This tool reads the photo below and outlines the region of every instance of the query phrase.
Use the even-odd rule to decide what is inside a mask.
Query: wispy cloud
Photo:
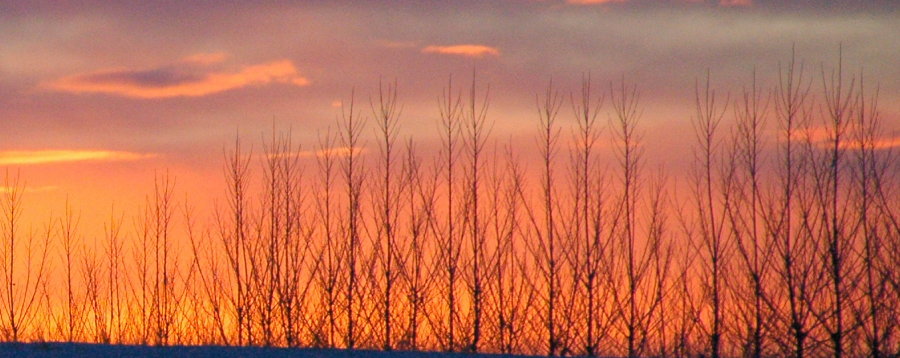
[[[221,52],[217,52],[213,53],[199,53],[185,57],[182,62],[199,64],[206,65],[224,62],[228,58],[228,54]]]
[[[566,2],[570,4],[589,5],[595,4],[616,3],[622,3],[627,1],[629,0],[567,0]]]
[[[751,6],[753,5],[753,1],[751,0],[721,0],[718,5],[725,6]]]
[[[0,151],[0,165],[25,165],[58,163],[88,161],[131,161],[155,157],[155,154],[150,154],[121,151],[93,150],[38,150],[34,151]]]
[[[328,155],[336,157],[345,157],[351,154],[351,150],[349,147],[334,147],[330,148],[313,150],[274,154],[274,156],[279,158],[288,157],[306,158],[321,157]],[[358,146],[354,151],[357,156],[366,153],[366,149]],[[271,154],[267,155],[271,156]],[[264,155],[268,154],[261,154]]]
[[[298,86],[307,86],[310,82],[306,77],[302,76],[290,60],[282,60],[243,67],[235,71],[211,71],[208,66],[223,61],[228,57],[223,53],[205,53],[190,56],[173,65],[150,69],[137,69],[119,68],[102,70],[62,77],[45,85],[54,90],[75,93],[103,93],[128,97],[143,98],[198,97],[253,85],[263,85],[271,83],[286,83]]]
[[[413,41],[378,41],[378,45],[389,48],[408,48],[417,47],[417,42]]]
[[[864,143],[859,140],[852,134],[845,134],[839,146],[843,150],[858,150],[864,148],[870,148],[876,150],[882,150],[900,147],[900,137],[889,137],[883,136],[876,138],[866,139]],[[827,150],[833,148],[833,131],[829,128],[816,126],[818,127],[809,127],[794,133],[792,139],[796,141],[811,143],[815,148]]]
[[[320,157],[324,156],[329,155],[337,157],[345,157],[351,154],[351,147],[334,147],[332,148],[322,149],[314,151],[307,151],[299,152],[297,156],[306,157]],[[357,147],[353,151],[356,155],[360,155],[366,152],[365,148]]]
[[[458,45],[441,46],[435,45],[431,45],[422,49],[422,53],[430,53],[462,56],[478,58],[486,56],[499,56],[500,52],[497,48],[483,45],[471,44],[460,44]]]
[[[875,139],[867,143],[863,143],[859,141],[854,141],[844,142],[841,147],[844,149],[853,150],[858,150],[864,148],[871,148],[877,150],[891,149],[892,148],[900,147],[900,138],[882,138],[878,139]]]
[[[618,4],[622,3],[635,2],[634,0],[566,0],[566,3],[577,5],[588,5],[611,4]],[[750,6],[753,4],[753,0],[719,0],[717,5],[727,7],[746,6]],[[693,3],[700,4],[705,4],[706,2],[702,0],[676,0],[672,2],[689,4]]]

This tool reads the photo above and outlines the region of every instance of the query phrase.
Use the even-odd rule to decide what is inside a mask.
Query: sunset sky
[[[112,204],[129,211],[153,188],[153,174],[168,171],[177,178],[178,192],[205,207],[222,193],[222,153],[238,133],[258,151],[262,139],[275,128],[291,131],[304,150],[314,150],[318,132],[326,129],[340,113],[338,106],[353,90],[365,109],[380,80],[397,81],[402,105],[401,137],[414,137],[427,151],[437,140],[437,100],[451,75],[460,86],[469,84],[474,69],[480,85],[490,86],[491,102],[488,118],[496,122],[491,138],[530,145],[537,122],[534,97],[551,81],[564,95],[578,88],[581,76],[588,72],[601,88],[624,77],[641,91],[642,123],[648,158],[676,173],[684,167],[692,138],[690,123],[695,80],[710,70],[714,88],[735,97],[756,67],[764,87],[775,83],[779,64],[790,59],[792,45],[811,79],[821,82],[820,71],[835,66],[841,44],[847,71],[863,69],[870,87],[880,86],[880,113],[888,131],[900,129],[900,7],[893,1],[630,0],[493,0],[489,1],[297,1],[195,2],[173,1],[70,2],[42,1],[0,2],[0,167],[20,172],[30,210],[40,217],[59,212],[67,195],[88,216],[106,217]],[[565,106],[560,118],[569,121],[569,107]]]

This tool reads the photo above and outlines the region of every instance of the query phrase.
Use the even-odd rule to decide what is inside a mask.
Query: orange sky
[[[221,192],[222,152],[237,133],[257,150],[273,126],[293,131],[295,142],[312,158],[318,133],[333,125],[340,110],[333,105],[349,98],[351,90],[365,109],[380,79],[397,80],[403,107],[401,137],[414,137],[426,152],[437,144],[437,99],[450,74],[458,84],[468,84],[474,68],[481,84],[490,85],[492,138],[513,142],[528,151],[537,123],[533,97],[550,81],[565,95],[577,89],[583,73],[589,72],[601,87],[624,77],[640,87],[647,159],[677,175],[686,166],[692,138],[690,124],[694,80],[710,68],[713,84],[723,93],[737,94],[756,68],[765,87],[775,83],[778,66],[789,59],[792,45],[815,81],[821,68],[835,65],[838,45],[843,43],[844,65],[854,71],[863,68],[873,88],[879,85],[882,121],[889,130],[878,145],[894,146],[892,131],[900,128],[900,40],[900,15],[891,1],[567,1],[417,2],[260,2],[224,5],[177,1],[94,3],[88,6],[51,2],[0,2],[0,169],[20,174],[26,185],[27,214],[37,218],[60,213],[67,196],[82,213],[87,227],[99,227],[112,206],[132,213],[152,187],[154,174],[168,171],[177,178],[177,191],[207,213]],[[571,116],[567,104],[560,115],[566,127]]]

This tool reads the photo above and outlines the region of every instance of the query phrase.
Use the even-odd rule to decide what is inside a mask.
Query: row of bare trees
[[[114,209],[100,239],[91,239],[80,233],[78,215],[70,208],[39,231],[26,231],[21,222],[24,186],[8,173],[2,196],[0,307],[0,332],[7,341],[53,340],[151,344],[210,344],[623,356],[891,356],[900,353],[900,336],[894,328],[900,309],[900,204],[895,177],[898,167],[879,120],[877,94],[865,83],[862,72],[848,76],[840,64],[813,74],[791,56],[767,86],[754,73],[735,99],[715,91],[709,72],[694,86],[693,159],[689,170],[672,178],[662,170],[649,170],[645,156],[640,91],[623,79],[603,86],[585,75],[577,92],[563,93],[552,84],[536,96],[536,154],[493,139],[489,90],[474,81],[464,90],[450,80],[439,98],[439,148],[428,158],[412,139],[401,138],[403,108],[396,83],[382,83],[362,110],[353,95],[342,106],[336,126],[321,133],[312,151],[294,144],[290,134],[273,131],[258,154],[238,140],[224,152],[225,195],[209,221],[200,220],[189,203],[175,199],[175,180],[168,173],[157,176],[144,208],[131,221]]]

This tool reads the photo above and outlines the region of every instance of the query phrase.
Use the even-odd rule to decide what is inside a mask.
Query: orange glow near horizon
[[[721,338],[722,357],[748,356],[750,311],[764,309],[763,356],[790,356],[791,339],[802,336],[811,356],[829,356],[830,301],[847,297],[848,356],[864,347],[865,276],[866,258],[884,268],[900,267],[900,75],[895,61],[900,55],[900,1],[807,0],[791,3],[745,0],[517,0],[427,2],[378,0],[355,2],[300,1],[206,2],[0,2],[0,344],[7,340],[322,347],[343,347],[405,351],[427,350],[559,356],[715,356],[706,349]],[[848,262],[845,292],[832,291],[827,267]],[[31,313],[18,337],[9,337],[12,311]],[[882,302],[900,302],[900,288],[884,286]],[[875,323],[900,321],[900,309],[892,307]],[[801,313],[786,311],[788,297],[800,297]],[[861,257],[875,239],[884,241],[873,258]],[[900,331],[888,331],[890,345],[900,354]],[[840,130],[840,148],[827,146],[836,129]],[[751,278],[767,281],[764,288],[752,287]],[[824,259],[846,247],[845,257]],[[898,269],[885,281],[900,283]],[[791,285],[811,291],[796,296]],[[768,295],[751,305],[751,295]]]
[[[25,187],[23,191],[33,193],[36,192],[44,192],[57,190],[60,189],[56,186],[42,186],[38,187]],[[9,193],[15,190],[23,190],[23,188],[16,188],[5,186],[0,186],[0,193]]]

